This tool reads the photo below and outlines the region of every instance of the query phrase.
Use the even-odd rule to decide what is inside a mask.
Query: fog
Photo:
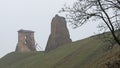
[[[57,14],[61,15],[59,16],[64,16],[64,14],[61,14],[57,12],[63,7],[65,3],[71,5],[72,5],[73,2],[77,0],[74,0],[41,0],[0,0],[0,57],[2,57],[8,53],[15,51],[16,45],[18,40],[18,36],[17,31],[21,29],[30,30],[35,31],[35,38],[36,42],[40,45],[41,49],[38,51],[44,50],[47,43],[48,38],[50,33],[50,26],[52,18]],[[96,23],[90,24],[92,23],[88,23],[77,29],[73,29],[71,25],[69,23],[68,26],[70,34],[72,40],[75,41],[88,37],[95,34],[93,33],[97,31],[96,27]]]

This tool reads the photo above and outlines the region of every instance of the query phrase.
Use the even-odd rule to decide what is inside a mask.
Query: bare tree
[[[65,12],[66,16],[66,17],[70,23],[71,23],[75,26],[73,27],[75,28],[79,27],[88,22],[89,22],[89,20],[95,21],[93,23],[98,21],[99,20],[101,22],[100,25],[97,26],[101,29],[102,32],[103,30],[103,33],[107,31],[110,31],[115,42],[119,44],[120,46],[120,39],[119,41],[120,33],[119,35],[120,29],[120,1],[118,0],[78,0],[71,6],[65,6],[64,9],[63,7],[61,11],[64,12]],[[102,26],[101,24],[102,22]]]

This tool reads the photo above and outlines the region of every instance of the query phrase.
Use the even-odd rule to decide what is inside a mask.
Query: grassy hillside
[[[1,59],[0,60],[0,68],[95,68],[99,67],[97,68],[102,68],[102,67],[98,65],[102,65],[103,67],[102,62],[104,65],[103,61],[104,62],[106,58],[104,59],[102,58],[107,56],[104,56],[108,54],[107,52],[103,50],[103,46],[101,41],[95,37],[91,37],[89,38],[88,38],[78,41],[68,44],[61,46],[56,49],[53,50],[49,52],[40,52],[24,53],[14,53],[16,52],[10,53],[8,54]],[[120,49],[117,47],[118,48],[117,50],[115,49],[111,52],[113,52],[117,53]],[[111,54],[110,55],[111,57]]]
[[[101,57],[97,58],[95,61],[84,67],[85,68],[120,68],[120,46],[116,46],[111,50],[103,53]],[[110,67],[108,67],[109,64]]]

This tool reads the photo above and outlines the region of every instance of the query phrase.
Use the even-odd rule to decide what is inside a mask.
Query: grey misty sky
[[[18,39],[18,36],[17,31],[20,29],[32,30],[35,31],[35,39],[38,44],[42,47],[42,49],[43,51],[45,47],[50,33],[50,26],[52,18],[56,15],[61,8],[65,6],[64,5],[65,3],[71,5],[75,0],[0,0],[0,58],[8,53],[13,52],[15,50]],[[93,33],[96,31],[95,27],[96,29],[95,23],[93,24],[89,23],[81,27],[76,29],[72,29],[72,27],[68,24],[69,31],[72,39],[74,41],[82,39],[95,34]],[[59,14],[61,16],[63,15],[64,17],[64,14]]]

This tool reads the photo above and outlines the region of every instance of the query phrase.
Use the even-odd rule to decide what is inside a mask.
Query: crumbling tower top
[[[34,33],[34,31],[30,30],[25,30],[21,29],[17,32],[20,33]]]

